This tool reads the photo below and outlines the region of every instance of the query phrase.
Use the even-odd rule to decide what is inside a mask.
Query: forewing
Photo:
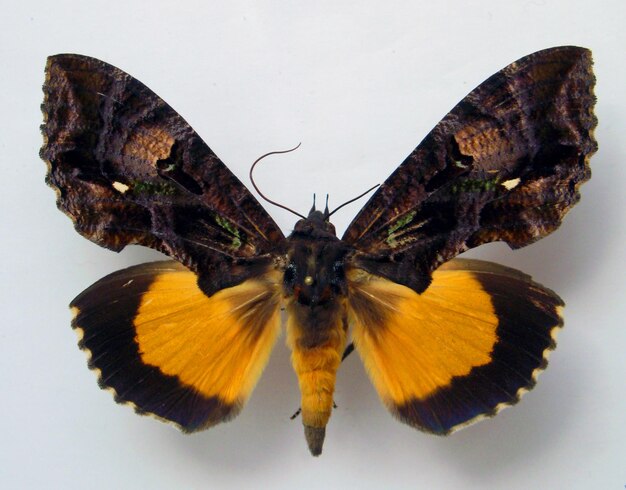
[[[592,133],[595,126],[592,63],[590,51],[576,47],[559,47],[534,53],[513,63],[491,77],[468,95],[442,120],[375,193],[348,228],[343,238],[357,249],[353,265],[411,287],[419,293],[427,287],[432,272],[441,264],[468,249],[490,241],[504,241],[514,248],[525,246],[552,232],[559,226],[564,215],[579,199],[579,186],[591,176],[587,160],[598,149]]]
[[[112,274],[100,280],[78,296],[71,304],[74,315],[72,325],[79,333],[79,346],[88,353],[89,367],[97,371],[101,387],[113,391],[116,401],[133,405],[138,413],[152,415],[175,424],[182,430],[188,432],[200,430],[235,416],[248,398],[267,361],[280,329],[280,301],[277,272],[272,269],[261,275],[208,297],[198,288],[196,275],[173,260],[139,265]]]
[[[444,435],[486,416],[493,416],[502,408],[516,403],[524,393],[533,387],[537,376],[547,365],[547,355],[555,346],[555,333],[562,324],[560,313],[563,303],[555,293],[532,281],[530,277],[518,271],[484,261],[455,259],[445,264],[434,273],[431,285],[421,294],[389,280],[355,270],[350,277],[349,315],[353,326],[354,343],[383,402],[401,421],[425,431]]]
[[[58,205],[74,222],[77,231],[99,245],[118,251],[128,244],[145,245],[166,253],[198,273],[203,290],[210,294],[224,287],[236,284],[261,270],[283,237],[281,231],[241,182],[232,174],[195,132],[172,108],[140,82],[118,69],[99,60],[74,54],[64,54],[48,57],[42,109],[44,114],[42,158],[49,164],[47,182],[58,191]]]

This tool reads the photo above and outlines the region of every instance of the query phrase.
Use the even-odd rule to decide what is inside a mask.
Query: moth
[[[116,67],[86,56],[65,53],[48,58],[45,75],[41,156],[48,166],[47,183],[56,190],[58,207],[71,218],[79,234],[115,252],[133,243],[159,250],[174,260],[142,264],[116,272],[95,283],[72,301],[73,325],[101,387],[113,392],[116,400],[192,433],[234,418],[249,398],[281,330],[281,309],[285,310],[286,337],[301,392],[301,417],[310,453],[320,455],[332,409],[336,375],[344,353],[355,347],[383,403],[400,421],[428,433],[445,435],[518,402],[547,364],[547,355],[555,346],[555,333],[562,325],[562,299],[520,271],[487,262],[454,257],[486,242],[503,241],[516,250],[555,231],[570,208],[579,200],[579,186],[590,177],[589,158],[596,150],[592,58],[585,48],[566,46],[539,51],[514,62],[484,81],[448,113],[368,200],[341,238],[337,238],[328,207],[302,215],[287,238],[245,186],[236,178],[178,113],[140,82]]]

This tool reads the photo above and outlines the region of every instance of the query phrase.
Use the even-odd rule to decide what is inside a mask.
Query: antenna
[[[265,154],[256,159],[252,165],[249,172],[249,177],[254,188],[261,197],[266,201],[276,206],[286,210],[306,220],[306,217],[284,205],[281,204],[266,197],[260,190],[256,184],[253,178],[253,171],[256,165],[263,159],[271,155],[288,153],[294,151],[300,147],[301,143],[298,143],[295,147],[288,150],[277,151],[273,151]]]
[[[343,207],[359,199],[378,187],[381,185],[377,184],[372,187],[358,196],[342,204],[336,208],[331,212],[328,215],[328,217],[332,216],[333,214]]]

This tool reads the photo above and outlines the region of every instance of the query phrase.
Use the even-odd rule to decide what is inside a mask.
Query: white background
[[[0,257],[0,397],[0,488],[7,488],[507,488],[622,489],[626,483],[626,409],[625,182],[626,86],[623,0],[601,1],[291,1],[153,2],[3,2],[0,24]],[[256,176],[267,195],[304,213],[311,205],[311,193],[330,194],[333,207],[385,179],[441,117],[472,88],[511,61],[539,49],[571,43],[592,48],[595,58],[599,152],[592,158],[593,178],[582,189],[583,198],[554,235],[516,253],[501,244],[486,245],[472,254],[518,268],[560,293],[567,303],[565,329],[538,386],[515,407],[447,438],[428,436],[396,422],[380,404],[355,355],[340,370],[334,411],[322,457],[309,456],[299,423],[288,419],[299,404],[297,385],[282,339],[247,407],[235,421],[191,437],[113,403],[109,394],[99,390],[71,331],[67,304],[76,294],[107,273],[159,255],[133,246],[118,256],[76,235],[69,219],[56,210],[54,192],[44,184],[45,165],[38,159],[41,89],[46,55],[72,51],[104,59],[143,81],[179,111],[245,184],[250,163],[262,153],[303,143],[299,151],[264,161]],[[335,223],[341,234],[363,201],[337,212]],[[267,208],[287,233],[295,218],[279,209]]]

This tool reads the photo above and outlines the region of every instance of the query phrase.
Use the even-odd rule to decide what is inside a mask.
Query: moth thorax
[[[338,240],[316,239],[295,239],[291,244],[288,256],[288,263],[284,271],[283,283],[285,296],[290,297],[302,305],[314,308],[333,304],[347,292],[347,287],[345,277],[345,258],[347,251],[346,246]]]

